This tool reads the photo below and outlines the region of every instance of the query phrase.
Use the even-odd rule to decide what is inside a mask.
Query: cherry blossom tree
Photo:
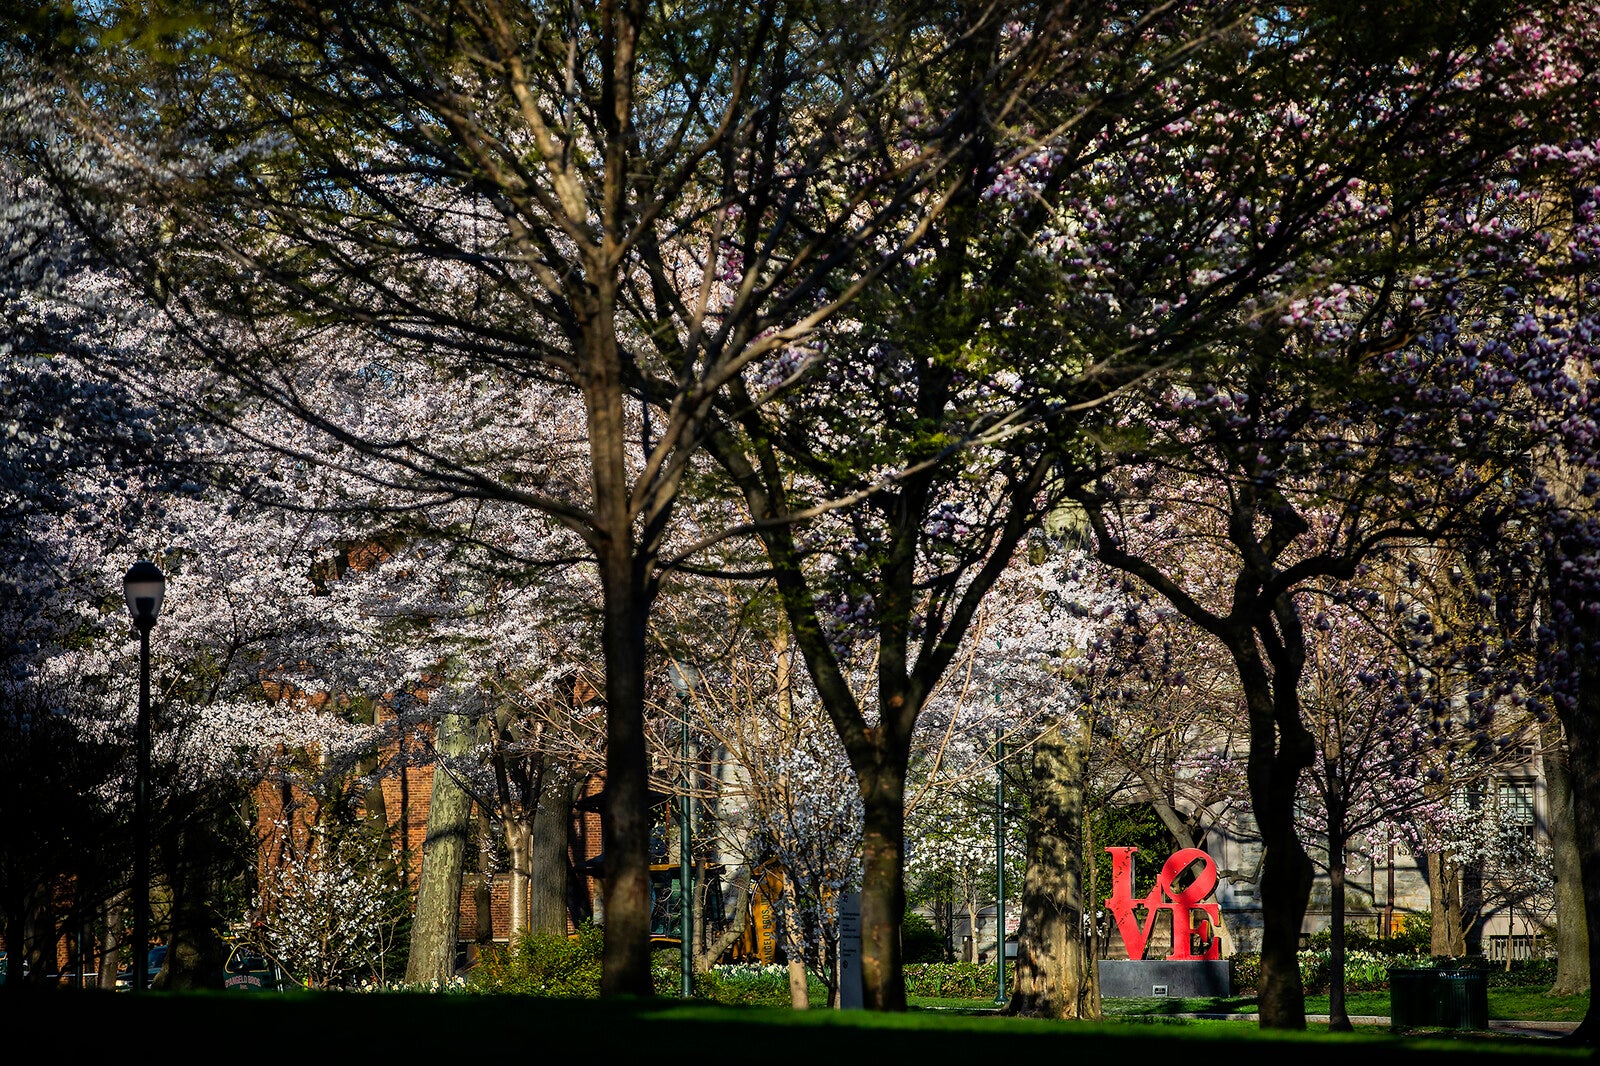
[[[296,4],[158,25],[134,9],[99,8],[7,39],[4,149],[50,183],[37,216],[7,201],[6,310],[21,306],[7,373],[27,395],[8,424],[5,517],[51,548],[34,553],[51,607],[23,620],[43,649],[26,668],[92,692],[119,673],[107,604],[62,589],[62,563],[111,584],[134,550],[167,552],[193,616],[173,614],[172,765],[232,777],[274,731],[329,729],[318,750],[358,751],[362,733],[295,700],[263,717],[259,666],[282,672],[279,692],[387,691],[426,680],[483,709],[495,687],[540,693],[568,668],[527,643],[528,663],[495,664],[489,652],[507,633],[550,630],[535,608],[477,611],[552,569],[586,564],[600,591],[608,740],[607,992],[647,989],[647,624],[665,571],[719,568],[706,555],[738,532],[761,539],[794,641],[855,773],[863,802],[867,1001],[896,1009],[906,786],[921,717],[935,708],[991,585],[1063,494],[1087,513],[1102,559],[1136,575],[1227,646],[1247,698],[1253,803],[1268,838],[1263,1025],[1303,1025],[1293,952],[1310,871],[1288,813],[1315,748],[1300,700],[1307,647],[1301,591],[1346,580],[1384,548],[1543,505],[1552,585],[1546,678],[1573,748],[1579,826],[1600,824],[1582,797],[1594,765],[1581,698],[1591,534],[1588,269],[1593,245],[1593,11],[1584,2],[1518,5],[1452,21],[1410,10],[1387,17],[1229,5],[1034,9],[909,9],[888,20],[847,5],[829,6],[830,34],[781,4],[575,9],[485,0],[388,10]],[[175,415],[232,505],[145,461],[153,442],[106,415],[128,400]],[[396,597],[357,579],[318,586],[328,546],[379,525],[421,581]],[[1149,516],[1181,509],[1212,570],[1197,575],[1147,555]],[[71,542],[35,519],[77,495],[102,507]],[[86,245],[122,270],[60,292],[60,278]],[[1560,453],[1561,492],[1527,475],[1529,441]],[[131,453],[142,463],[124,485],[94,456]],[[51,410],[49,390],[83,397],[81,426]],[[463,780],[496,764],[466,750],[451,759]],[[703,442],[729,483],[710,487]],[[51,447],[97,435],[111,450]]]
[[[395,927],[407,913],[407,900],[396,879],[397,867],[384,836],[354,832],[333,833],[321,826],[307,846],[290,849],[290,861],[272,868],[261,888],[259,934],[289,972],[312,988],[341,987],[361,978],[385,981],[384,954],[393,944]]]
[[[1440,248],[1409,237],[1448,200],[1479,249],[1499,239],[1477,225],[1482,177],[1519,143],[1533,145],[1532,100],[1568,92],[1584,42],[1566,37],[1552,77],[1531,77],[1525,58],[1543,13],[1455,26],[1312,17],[1286,12],[1233,25],[1209,47],[1178,47],[1183,63],[1164,64],[1161,42],[1192,41],[1195,27],[1173,8],[1171,21],[1126,45],[1147,61],[1121,98],[1149,105],[1099,111],[1063,75],[1055,102],[1073,121],[1008,159],[1003,141],[972,156],[994,214],[948,212],[924,262],[898,286],[885,284],[877,321],[831,341],[835,357],[813,362],[836,412],[803,392],[756,413],[735,395],[710,448],[741,490],[777,571],[795,635],[868,793],[867,886],[869,999],[895,1004],[892,936],[870,932],[897,914],[897,882],[901,752],[930,679],[942,673],[979,596],[1025,533],[1049,508],[1040,491],[1085,481],[1075,494],[1093,510],[1094,451],[1136,450],[1150,414],[1106,401],[1129,382],[1161,381],[1190,362],[1237,367],[1246,356],[1286,374],[1293,359],[1274,361],[1280,341],[1321,321],[1368,324],[1347,355],[1386,345],[1459,294],[1418,264]],[[846,625],[868,623],[897,650],[879,651],[880,707],[894,707],[895,722],[862,711],[830,676],[842,676],[818,599]],[[1266,1025],[1302,1025],[1288,918],[1268,930]],[[990,502],[969,504],[936,467],[952,445],[1003,433],[1007,460],[973,459],[965,474],[988,487]],[[951,509],[988,553],[946,560],[922,528],[942,528],[940,509]],[[1266,891],[1295,911],[1294,846],[1280,841]],[[1063,474],[1033,461],[1019,408],[1048,432]],[[1050,299],[1001,297],[991,266],[1032,283]],[[863,503],[825,535],[819,504],[852,493]],[[1477,92],[1486,79],[1502,79],[1521,103],[1510,111]],[[1294,363],[1305,381],[1348,380],[1316,359]],[[973,242],[972,234],[1022,234],[1018,242]],[[819,577],[831,565],[844,573],[824,595]],[[1005,352],[1018,377],[989,376]],[[805,539],[782,530],[801,518],[814,523]],[[810,552],[838,560],[806,572]],[[1097,68],[1094,98],[1104,100],[1105,70]],[[1371,55],[1393,56],[1393,66],[1374,70]],[[826,456],[807,457],[816,440],[827,440]],[[1362,274],[1332,280],[1341,262]],[[841,471],[840,448],[861,454]],[[1207,411],[1212,400],[1197,390],[1189,399]],[[889,482],[859,471],[901,472]],[[1252,750],[1275,750],[1262,732]]]
[[[1539,724],[1521,697],[1529,671],[1513,657],[1529,648],[1529,634],[1508,629],[1491,611],[1495,598],[1463,581],[1465,574],[1439,549],[1419,548],[1399,567],[1371,568],[1362,583],[1333,596],[1306,596],[1308,659],[1301,700],[1318,752],[1305,777],[1307,800],[1301,811],[1305,840],[1319,841],[1332,892],[1331,1025],[1348,1029],[1344,1006],[1344,944],[1347,849],[1356,838],[1402,835],[1416,852],[1427,851],[1438,872],[1430,877],[1430,889],[1438,896],[1449,873],[1448,860],[1475,859],[1491,848],[1445,844],[1459,821],[1451,797],[1470,789],[1481,792],[1500,774],[1521,763],[1538,738]],[[1396,572],[1407,576],[1378,592],[1375,579]],[[1419,557],[1436,572],[1426,581]]]
[[[606,993],[648,993],[644,690],[646,621],[660,574],[658,553],[711,403],[730,381],[831,319],[917,241],[947,200],[949,148],[969,135],[973,99],[985,92],[1002,113],[1019,102],[1046,44],[986,56],[944,30],[942,9],[913,7],[885,19],[856,5],[830,5],[821,19],[782,4],[735,2],[691,10],[632,3],[580,8],[487,0],[385,9],[271,4],[216,19],[198,8],[157,24],[136,7],[74,12],[77,51],[43,45],[32,57],[64,66],[14,138],[66,193],[84,232],[149,292],[230,394],[256,395],[323,436],[311,455],[354,454],[371,480],[426,496],[500,501],[557,526],[596,567],[603,596],[608,768]],[[577,492],[546,477],[542,461],[562,431],[500,437],[486,450],[372,430],[339,395],[369,393],[393,376],[490,382],[515,395],[556,387],[571,398],[584,479]],[[897,114],[931,71],[943,73],[962,105],[904,144]],[[334,366],[306,354],[341,332],[382,342],[391,361]],[[644,390],[660,409],[629,424],[630,398]],[[1044,21],[1049,9],[1017,4],[1019,19]],[[311,388],[331,376],[344,390]]]
[[[1315,77],[1250,109],[1261,125],[1237,120],[1224,102],[1185,131],[1198,137],[1193,156],[1156,141],[1113,174],[1152,176],[1075,204],[1060,259],[1085,286],[1070,297],[1098,310],[1084,336],[1111,347],[1155,332],[1180,368],[1145,390],[1147,402],[1107,416],[1100,437],[1107,455],[1154,457],[1207,489],[1150,498],[1145,476],[1128,469],[1069,490],[1092,518],[1101,559],[1138,576],[1225,644],[1239,671],[1249,711],[1252,805],[1265,839],[1262,1024],[1304,1025],[1294,952],[1312,872],[1292,829],[1297,780],[1316,750],[1298,709],[1305,634],[1294,591],[1310,580],[1347,580],[1364,558],[1388,541],[1437,537],[1477,506],[1511,504],[1490,470],[1514,471],[1530,413],[1516,404],[1519,382],[1542,372],[1549,357],[1527,342],[1520,308],[1507,309],[1498,281],[1520,279],[1551,233],[1523,224],[1519,198],[1524,185],[1506,173],[1545,143],[1544,116],[1574,94],[1590,41],[1553,33],[1558,17],[1528,9],[1452,38],[1440,28],[1332,21],[1294,29],[1264,20],[1260,40],[1293,43],[1296,73]],[[1183,505],[1210,514],[1207,539],[1231,558],[1225,577],[1167,571],[1131,548],[1130,531],[1148,512]],[[1345,69],[1356,43],[1395,56],[1392,83]],[[1203,322],[1195,302],[1245,284],[1252,290],[1229,313]],[[1151,247],[1127,238],[1155,218],[1161,231],[1188,238]],[[1208,182],[1192,186],[1173,169],[1179,157],[1206,170]],[[1176,181],[1186,197],[1163,195]]]
[[[222,434],[210,420],[186,421],[185,391],[195,380],[175,375],[164,398],[102,373],[120,360],[152,357],[170,342],[136,296],[105,272],[33,181],[9,187],[4,209],[18,220],[13,257],[5,261],[7,415],[14,419],[5,451],[7,578],[16,584],[5,611],[7,706],[47,714],[60,763],[83,774],[77,801],[61,809],[98,808],[98,839],[78,837],[72,853],[31,865],[38,877],[72,874],[78,925],[103,925],[103,974],[114,977],[128,845],[122,820],[129,769],[122,760],[132,728],[131,650],[118,589],[126,566],[141,555],[160,560],[170,582],[155,648],[157,859],[168,888],[169,986],[215,981],[222,947],[207,932],[241,916],[253,837],[245,815],[251,790],[265,785],[326,796],[343,788],[377,741],[377,732],[339,710],[350,694],[384,690],[346,605],[321,583],[335,545],[351,531],[335,519],[263,507],[221,490],[215,482],[270,482],[284,475],[285,465],[261,462],[251,435],[269,431],[247,408],[236,411],[237,434]],[[53,953],[56,922],[37,909],[30,936],[11,928],[9,941]],[[98,773],[90,770],[98,751],[118,756]],[[21,921],[25,906],[7,905],[6,915]]]

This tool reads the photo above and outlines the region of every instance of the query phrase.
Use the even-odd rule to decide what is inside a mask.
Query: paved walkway
[[[1553,1021],[1534,1021],[1491,1019],[1489,1023],[1489,1031],[1520,1035],[1557,1039],[1570,1033],[1578,1027],[1579,1022]],[[1179,1013],[1159,1017],[1175,1017],[1202,1020],[1234,1020],[1259,1022],[1259,1013]],[[1387,1016],[1350,1015],[1350,1021],[1357,1026],[1389,1026],[1392,1020]],[[1308,1014],[1307,1022],[1328,1023],[1329,1015]]]

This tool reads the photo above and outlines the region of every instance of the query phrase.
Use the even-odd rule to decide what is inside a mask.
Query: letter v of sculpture
[[[1163,865],[1154,888],[1143,900],[1133,897],[1132,856],[1140,850],[1135,847],[1107,847],[1106,851],[1112,855],[1112,895],[1105,901],[1115,918],[1130,960],[1143,960],[1157,912],[1169,909],[1172,917],[1172,950],[1167,960],[1196,960],[1191,950],[1192,939],[1197,934],[1205,945],[1200,960],[1220,959],[1220,941],[1214,932],[1220,921],[1219,904],[1200,902],[1213,892],[1217,882],[1217,868],[1211,857],[1199,849],[1189,848],[1174,853]],[[1173,890],[1173,882],[1196,861],[1204,865],[1185,889]],[[1148,910],[1142,923],[1135,917],[1134,909],[1141,904]],[[1199,924],[1195,926],[1191,913],[1200,911]]]

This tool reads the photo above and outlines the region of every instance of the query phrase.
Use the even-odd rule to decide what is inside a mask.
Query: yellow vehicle
[[[722,927],[743,910],[743,930],[724,955],[722,960],[730,962],[770,963],[776,960],[776,905],[782,886],[781,877],[775,872],[761,871],[742,908],[728,897],[728,887],[724,880],[726,869],[722,864],[701,861],[695,864],[695,882],[704,885],[704,901],[695,921]],[[651,864],[652,903],[651,942],[653,946],[678,946],[680,942],[680,866],[675,863]]]

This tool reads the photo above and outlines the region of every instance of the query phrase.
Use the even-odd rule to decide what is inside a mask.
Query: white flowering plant
[[[366,981],[383,984],[399,969],[397,945],[410,912],[409,902],[397,876],[398,864],[382,837],[359,826],[316,826],[298,842],[280,825],[283,861],[264,872],[257,906],[260,934],[285,968],[311,988],[346,987]]]

